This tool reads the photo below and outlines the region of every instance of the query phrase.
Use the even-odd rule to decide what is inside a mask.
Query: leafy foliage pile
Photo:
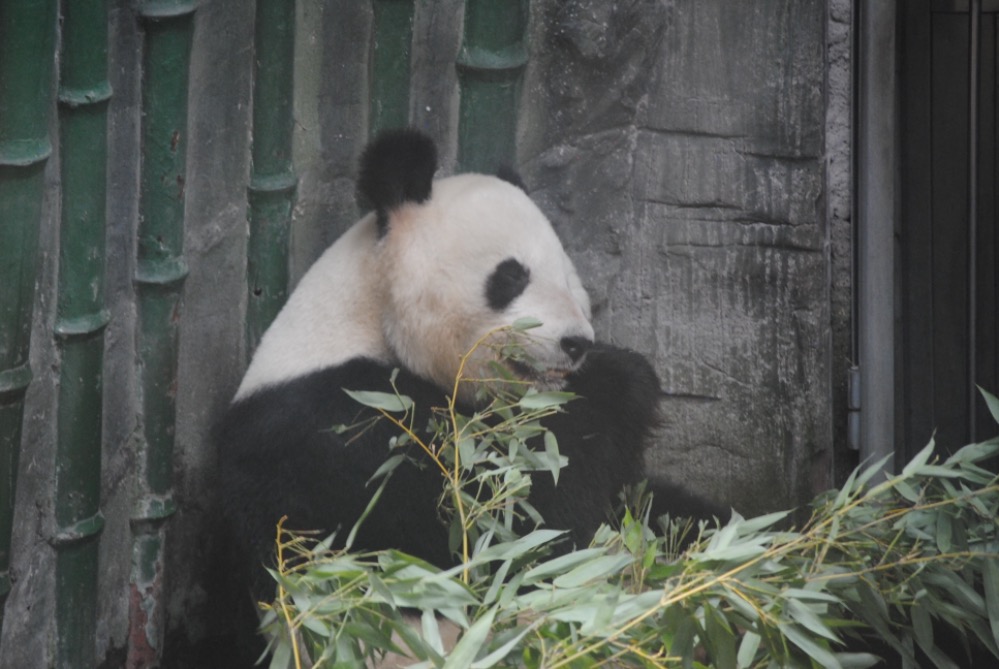
[[[272,667],[363,667],[385,662],[385,653],[406,656],[397,666],[487,669],[491,667],[871,667],[878,659],[869,652],[851,652],[864,633],[874,633],[903,658],[915,663],[917,648],[938,667],[958,666],[933,641],[945,626],[999,658],[999,480],[981,464],[999,453],[999,438],[965,447],[945,460],[934,459],[932,442],[896,476],[882,480],[877,466],[855,472],[841,489],[815,499],[811,519],[799,530],[780,529],[786,512],[748,519],[736,515],[723,527],[691,526],[680,519],[650,519],[648,498],[626,507],[618,527],[603,526],[589,547],[566,553],[557,546],[562,533],[547,528],[517,533],[517,529],[541,521],[527,500],[531,474],[556,476],[566,460],[539,421],[571,398],[564,394],[526,392],[507,382],[505,391],[474,416],[460,416],[452,405],[433,414],[430,441],[422,441],[411,420],[411,402],[397,395],[355,393],[355,399],[377,410],[401,429],[394,447],[415,440],[443,475],[441,506],[451,518],[452,547],[461,564],[445,571],[397,551],[362,553],[333,548],[334,536],[321,540],[278,530],[277,598],[265,607],[263,626],[271,641]],[[380,473],[372,505],[402,456],[393,456]],[[443,641],[449,627],[461,631],[453,648]],[[676,549],[688,531],[695,538],[682,553]],[[985,396],[999,422],[999,399]],[[540,441],[544,448],[532,450],[527,440]]]

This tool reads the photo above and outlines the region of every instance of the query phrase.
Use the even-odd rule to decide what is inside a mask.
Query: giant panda
[[[388,444],[395,431],[385,420],[357,435],[339,435],[331,426],[355,423],[362,408],[343,390],[391,390],[392,377],[399,392],[412,398],[419,413],[413,425],[424,425],[429,408],[446,406],[462,357],[485,333],[528,316],[542,322],[519,342],[535,364],[501,361],[510,373],[541,389],[563,388],[579,396],[546,422],[568,460],[556,488],[550,475],[535,477],[529,499],[549,527],[568,530],[570,545],[586,546],[624,486],[644,479],[643,454],[658,423],[659,383],[651,364],[639,354],[595,341],[588,295],[550,223],[528,196],[516,174],[466,174],[433,180],[437,166],[435,144],[423,134],[409,129],[384,133],[368,146],[361,157],[358,191],[374,207],[330,247],[307,272],[261,340],[242,381],[216,430],[224,510],[234,546],[255,567],[247,578],[257,597],[267,596],[268,577],[261,566],[272,562],[276,522],[287,515],[286,527],[347,534],[373,494],[368,481],[390,454]],[[443,486],[438,473],[414,458],[398,468],[354,541],[358,550],[399,549],[443,567],[455,563],[436,505]],[[720,509],[679,487],[658,487],[659,509],[702,517],[723,514]],[[467,377],[484,376],[496,349],[480,346],[464,371]],[[477,401],[471,384],[460,384],[457,401],[463,411],[473,412]]]

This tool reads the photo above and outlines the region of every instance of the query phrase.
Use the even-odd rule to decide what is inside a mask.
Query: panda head
[[[493,377],[489,362],[500,359],[498,348],[514,342],[524,358],[502,360],[512,374],[544,390],[563,386],[566,375],[578,367],[593,339],[589,300],[573,266],[548,220],[528,197],[518,179],[469,173],[433,181],[437,155],[432,140],[414,130],[401,130],[383,134],[368,147],[362,157],[358,191],[374,206],[377,236],[371,268],[379,275],[371,278],[379,287],[381,329],[386,347],[400,364],[450,390],[458,374],[463,355],[475,348],[462,371],[465,379]],[[542,324],[524,332],[512,331],[509,326],[528,317]],[[463,384],[458,394],[469,400],[475,385]]]

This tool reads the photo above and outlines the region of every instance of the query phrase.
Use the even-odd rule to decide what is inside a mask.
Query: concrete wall
[[[664,383],[667,425],[649,463],[654,471],[701,488],[748,515],[796,505],[831,483],[834,412],[833,373],[841,370],[848,315],[848,188],[849,86],[827,103],[827,73],[849,73],[848,0],[818,0],[534,1],[518,139],[519,164],[531,192],[559,231],[593,298],[599,337],[634,348],[653,359]],[[205,434],[239,382],[243,366],[242,333],[253,18],[248,2],[216,0],[198,7],[190,89],[186,254],[191,271],[185,285],[180,355],[176,475],[179,512],[170,522],[168,566],[170,662],[194,667],[181,651],[199,644],[227,614],[212,609],[216,461]],[[98,657],[118,667],[126,643],[137,415],[135,366],[134,235],[138,210],[139,33],[132,3],[118,2],[112,14],[113,46],[108,305],[114,317],[106,335],[104,529],[101,552]],[[358,214],[353,197],[355,160],[366,138],[369,3],[300,0],[296,60],[296,169],[301,179],[293,226],[292,281]],[[50,183],[32,353],[35,380],[30,391],[18,493],[14,556],[15,583],[0,644],[0,668],[49,666],[53,639],[52,471],[56,366],[52,336],[57,228],[57,156],[49,163]],[[443,174],[454,170],[457,129],[457,81],[454,68],[461,32],[461,1],[417,2],[410,117],[440,142]],[[827,70],[826,31],[842,53]],[[827,154],[827,127],[837,146]]]
[[[806,497],[817,479],[824,480],[831,445],[828,252],[824,194],[824,2],[768,2],[612,3],[581,0],[545,7],[535,25],[536,56],[528,87],[535,104],[526,109],[521,153],[527,179],[561,231],[595,299],[597,333],[654,357],[667,393],[667,428],[650,464],[660,472],[708,491],[748,514],[790,506]]]

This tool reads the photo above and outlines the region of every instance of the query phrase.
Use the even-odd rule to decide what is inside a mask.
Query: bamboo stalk
[[[252,166],[248,197],[249,236],[247,254],[247,277],[248,295],[245,331],[247,354],[252,354],[262,335],[285,302],[288,294],[288,254],[290,225],[297,183],[292,161],[294,40],[295,34],[295,0],[274,1],[258,0],[256,7]]]
[[[14,507],[25,393],[32,377],[29,365],[29,348],[45,164],[51,152],[48,125],[51,102],[56,24],[56,4],[54,0],[26,0],[0,3],[0,240],[0,333],[0,627],[3,621],[3,610],[11,587],[10,564]]]
[[[139,360],[138,373],[141,396],[142,428],[139,446],[139,495],[133,514],[133,555],[130,606],[130,628],[127,667],[158,666],[163,644],[165,619],[164,556],[166,522],[175,512],[172,477],[176,410],[178,331],[181,307],[181,289],[188,270],[183,255],[187,125],[187,87],[195,5],[189,0],[148,0],[138,6],[145,33],[142,69],[142,165],[140,181],[140,219],[138,228],[136,282],[138,321],[137,345]]]
[[[55,476],[55,513],[57,528],[53,542],[56,552],[56,667],[95,666],[95,653],[98,541],[104,522],[99,508],[101,481],[103,332],[109,318],[104,306],[104,285],[107,143],[107,104],[112,92],[107,78],[108,56],[108,21],[106,0],[64,2],[63,12],[59,95],[62,196],[56,336],[62,354],[57,417],[57,464]]]
[[[373,4],[374,22],[369,110],[369,131],[372,136],[385,129],[402,127],[408,124],[411,51],[415,5],[414,0],[375,0]]]
[[[467,0],[465,9],[463,42],[457,61],[460,88],[458,164],[460,171],[494,172],[501,165],[513,166],[516,156],[515,146],[517,113],[522,76],[528,57],[524,39],[528,14],[528,0]]]

